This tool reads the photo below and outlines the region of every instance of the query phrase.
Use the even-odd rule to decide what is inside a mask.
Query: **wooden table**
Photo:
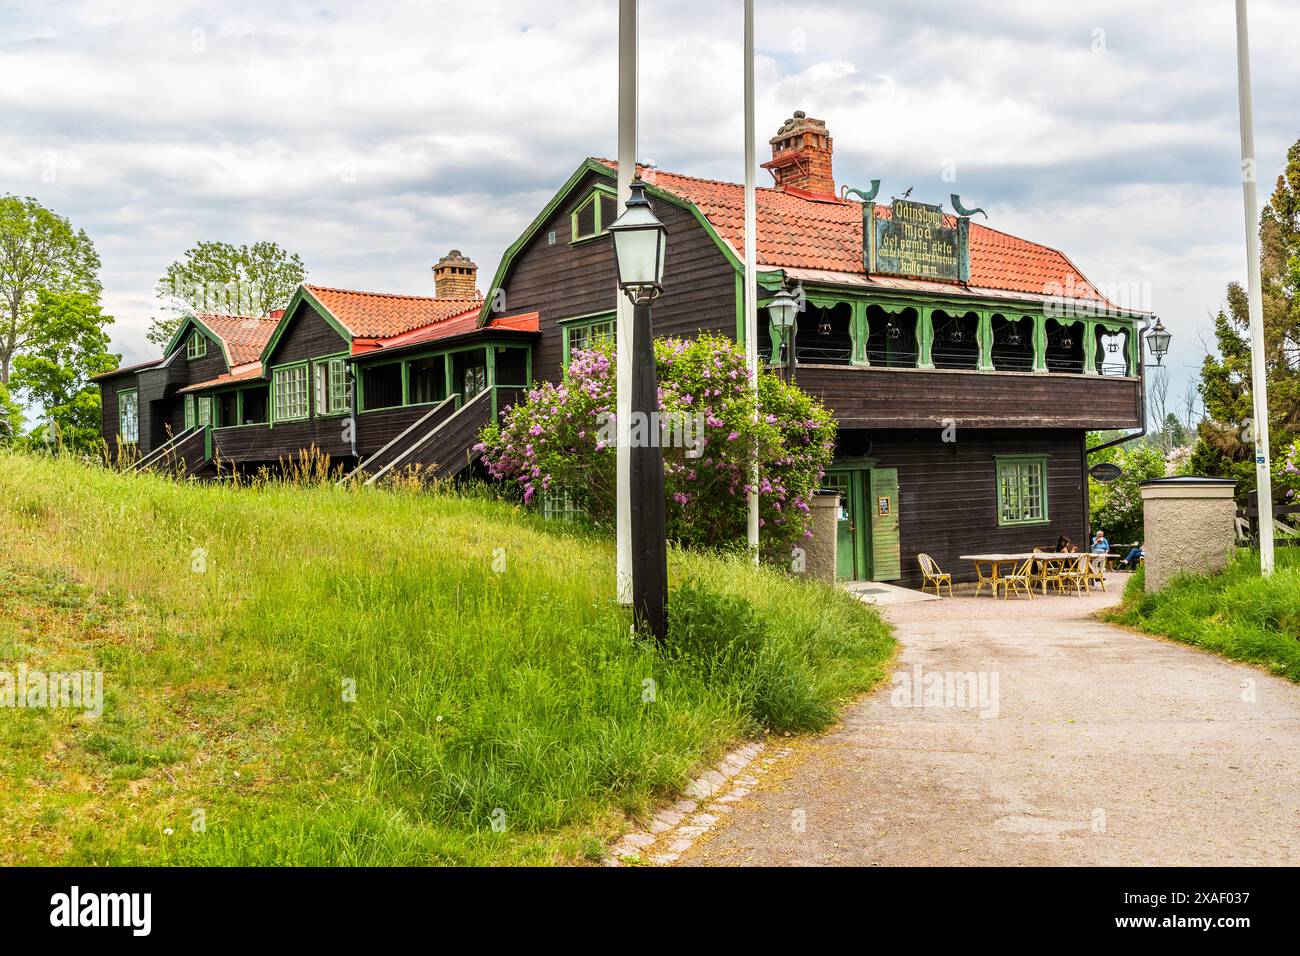
[[[993,553],[962,555],[958,559],[972,561],[976,566],[979,578],[975,594],[978,595],[985,584],[989,584],[995,598],[1002,579],[1002,566],[1008,564],[1015,566],[1029,560],[1064,563],[1078,560],[1081,553],[1047,552],[1021,552],[1019,553]],[[1043,593],[1046,594],[1047,582],[1045,578],[1040,581]],[[988,566],[989,574],[984,573],[983,566]]]

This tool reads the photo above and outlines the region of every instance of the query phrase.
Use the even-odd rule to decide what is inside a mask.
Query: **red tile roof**
[[[506,330],[510,331],[535,332],[539,331],[539,313],[535,312],[505,317],[493,317],[481,330],[477,324],[479,309],[475,308],[435,324],[377,342],[376,347],[386,349],[432,342],[478,331]]]
[[[179,393],[185,393],[201,391],[216,387],[260,378],[262,371],[260,363],[254,363],[236,372],[223,374],[214,379],[190,385],[178,390]]]
[[[863,204],[857,201],[817,197],[770,188],[756,189],[757,255],[760,266],[822,270],[827,272],[866,275],[863,263]],[[1058,296],[1068,289],[1072,298],[1105,300],[1062,252],[973,222],[970,227],[971,287]],[[648,183],[695,204],[739,258],[744,254],[744,186],[638,167]],[[876,216],[884,218],[892,214],[889,205],[877,205]],[[615,170],[618,163],[600,158],[603,165]],[[956,222],[950,215],[945,217],[950,226]]]
[[[209,313],[196,313],[196,319],[223,341],[231,366],[237,366],[256,361],[280,320],[274,317],[233,316]]]
[[[354,338],[385,339],[416,329],[442,322],[482,306],[483,299],[452,299],[356,291],[306,285],[307,289]]]

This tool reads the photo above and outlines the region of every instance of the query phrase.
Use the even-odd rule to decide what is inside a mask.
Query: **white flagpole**
[[[630,480],[630,437],[632,374],[631,363],[633,307],[629,299],[616,288],[616,498],[616,596],[621,605],[632,604],[632,558]],[[619,0],[619,103],[617,156],[618,164],[617,179],[619,210],[630,195],[630,185],[635,174],[637,141],[637,0]]]
[[[744,225],[744,320],[746,359],[754,390],[754,416],[758,415],[758,376],[759,370],[757,320],[755,143],[754,44],[754,0],[745,0],[744,15],[744,128],[745,132]],[[752,464],[750,478],[751,489],[748,498],[747,541],[755,565],[759,559],[759,497],[757,487],[759,479],[758,463],[756,458]]]
[[[1248,269],[1249,316],[1251,336],[1251,388],[1253,404],[1261,574],[1268,577],[1274,570],[1274,542],[1271,479],[1269,464],[1269,430],[1259,246],[1259,225],[1256,186],[1256,161],[1254,144],[1246,0],[1236,0],[1237,54],[1240,128]]]

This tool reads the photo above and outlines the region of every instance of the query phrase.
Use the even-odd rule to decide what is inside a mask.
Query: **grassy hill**
[[[72,462],[0,453],[0,668],[103,671],[106,707],[98,719],[68,710],[0,709],[0,861],[7,863],[393,864],[550,863],[598,859],[628,815],[642,815],[742,736],[822,729],[840,703],[882,679],[894,642],[874,612],[836,589],[794,582],[735,560],[674,552],[669,559],[673,583],[695,582],[676,603],[677,648],[671,655],[629,637],[626,614],[611,602],[613,549],[606,537],[549,526],[510,504],[469,496],[271,484],[240,488],[119,474]]]
[[[1259,575],[1259,554],[1241,550],[1222,574],[1180,576],[1158,592],[1146,594],[1141,570],[1129,581],[1122,604],[1107,615],[1115,622],[1191,644],[1239,661],[1255,664],[1300,683],[1300,548],[1277,548],[1275,574],[1266,580]]]

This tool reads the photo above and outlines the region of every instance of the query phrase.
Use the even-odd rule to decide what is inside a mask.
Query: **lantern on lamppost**
[[[608,228],[613,240],[618,285],[633,304],[631,422],[643,427],[618,431],[640,437],[629,450],[629,489],[619,488],[619,494],[630,494],[632,563],[632,606],[636,626],[663,642],[667,628],[666,522],[662,455],[658,433],[658,390],[654,351],[651,303],[662,292],[667,229],[655,215],[645,192],[645,185],[639,176],[633,179],[624,212]]]
[[[767,308],[773,326],[779,337],[781,346],[786,347],[786,367],[792,369],[795,363],[794,342],[795,320],[800,307],[800,301],[782,286],[768,303]]]
[[[1162,321],[1157,317],[1155,325],[1148,333],[1146,337],[1148,350],[1155,359],[1156,366],[1161,365],[1163,356],[1167,354],[1169,346],[1171,335],[1163,325]]]

